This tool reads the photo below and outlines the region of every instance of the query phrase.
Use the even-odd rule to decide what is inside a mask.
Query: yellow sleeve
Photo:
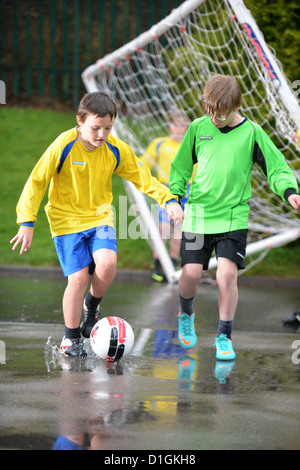
[[[45,193],[50,181],[58,167],[59,163],[59,154],[52,144],[46,151],[35,166],[26,183],[17,204],[17,223],[19,224],[26,222],[35,222],[37,219],[37,214]]]
[[[147,165],[150,170],[152,170],[155,166],[157,163],[158,155],[157,148],[159,144],[164,138],[160,137],[155,139],[148,145],[143,155],[140,156],[140,160],[144,163],[143,164]]]

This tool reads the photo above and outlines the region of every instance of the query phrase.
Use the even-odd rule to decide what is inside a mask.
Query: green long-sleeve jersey
[[[262,173],[268,180],[271,190],[286,201],[288,196],[293,193],[298,193],[298,184],[284,157],[261,127],[247,118],[234,127],[216,128],[209,117],[205,116],[194,120],[187,132],[176,156],[171,165],[170,182],[170,191],[182,198],[186,194],[187,184],[190,179],[195,163],[199,164],[191,186],[182,229],[187,232],[208,234],[221,233],[248,228],[249,210],[248,201],[252,196],[251,182],[252,170],[255,163],[259,164]]]

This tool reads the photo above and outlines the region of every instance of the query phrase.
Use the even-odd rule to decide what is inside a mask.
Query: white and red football
[[[91,346],[95,354],[101,358],[108,361],[117,361],[128,354],[132,349],[134,342],[134,333],[129,323],[123,319],[115,316],[110,316],[100,319],[94,326],[90,335]]]

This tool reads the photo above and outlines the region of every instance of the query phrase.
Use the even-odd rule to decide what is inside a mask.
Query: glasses
[[[214,116],[206,112],[206,115],[212,119],[215,119],[221,122],[223,122],[227,120],[230,115],[233,111],[232,109],[227,115],[223,116]]]

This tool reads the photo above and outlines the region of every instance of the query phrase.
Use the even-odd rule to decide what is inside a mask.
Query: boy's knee
[[[231,287],[237,284],[237,274],[235,271],[229,270],[223,270],[220,272],[217,271],[216,280],[219,288],[229,289]]]
[[[94,261],[96,266],[95,269],[97,273],[112,273],[116,270],[117,266],[117,254],[112,250],[98,250],[100,251],[94,253]]]
[[[73,285],[72,286],[79,290],[84,290],[86,289],[89,282],[89,275],[88,268],[87,270],[86,268],[79,271],[68,276],[68,283]]]
[[[107,262],[102,263],[99,265],[96,264],[96,266],[95,271],[98,276],[103,277],[110,277],[115,274],[117,266],[116,267],[116,263],[109,261],[105,261]]]
[[[198,283],[200,281],[202,274],[203,270],[202,265],[196,264],[187,264],[183,266],[182,277],[183,278],[185,282],[192,284]]]

